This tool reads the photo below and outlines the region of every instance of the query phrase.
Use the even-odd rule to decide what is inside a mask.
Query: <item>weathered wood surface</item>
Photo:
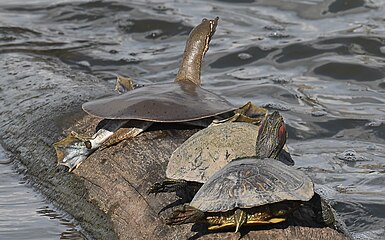
[[[93,95],[99,96],[108,92],[107,88],[94,81],[92,76],[74,73],[59,63],[41,61],[34,58],[15,55],[11,55],[6,59],[0,59],[2,70],[1,76],[6,80],[1,82],[1,126],[0,136],[2,145],[17,159],[17,165],[35,184],[37,188],[59,207],[71,214],[92,237],[99,239],[239,239],[242,235],[243,239],[348,239],[343,235],[329,228],[288,227],[277,229],[252,231],[241,233],[217,233],[203,234],[191,230],[193,225],[176,226],[170,227],[163,223],[163,214],[158,214],[163,207],[177,199],[173,194],[147,195],[150,184],[163,178],[169,157],[175,148],[197,130],[156,130],[145,133],[130,141],[125,141],[116,146],[96,152],[72,173],[68,173],[64,167],[56,165],[55,152],[51,144],[63,137],[71,130],[92,134],[99,120],[80,113],[80,104]]]

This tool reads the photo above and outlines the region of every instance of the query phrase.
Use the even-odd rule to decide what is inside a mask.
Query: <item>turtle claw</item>
[[[89,156],[95,149],[91,149],[87,148],[87,142],[92,138],[82,136],[75,132],[71,132],[68,136],[60,141],[53,144],[54,148],[55,148],[58,162],[59,165],[63,165],[68,167],[70,171],[74,170],[78,166],[79,166],[81,162]]]
[[[162,182],[157,182],[152,186],[150,188],[148,192],[149,194],[153,193],[158,194],[156,193],[167,192],[175,192],[187,186],[188,185],[187,181],[182,180],[178,180],[168,179],[170,180],[165,180]]]
[[[78,167],[82,161],[86,159],[90,154],[100,147],[103,143],[107,139],[118,129],[122,126],[127,123],[127,120],[110,120],[104,127],[100,129],[91,137],[84,136],[73,131],[65,138],[53,144],[54,148],[55,148],[58,162],[59,165],[63,165],[68,167],[70,171]]]
[[[239,108],[234,111],[234,115],[230,117],[225,119],[217,120],[218,119],[213,120],[210,126],[213,126],[228,122],[244,122],[254,124],[259,124],[264,118],[267,114],[267,110],[263,108],[258,107],[254,105],[250,102],[247,102],[246,104]]]
[[[210,125],[208,125],[210,126],[208,127],[215,126],[225,123],[230,122],[234,122],[239,121],[237,120],[241,118],[241,114],[239,113],[235,113],[234,115],[228,118],[224,119],[214,119]]]
[[[173,212],[172,212],[171,216],[166,219],[166,224],[169,225],[179,225],[189,223],[193,223],[198,222],[204,220],[205,216],[204,212],[201,211],[187,204],[185,204],[185,205],[174,208]]]
[[[84,160],[93,152],[109,137],[114,133],[110,131],[105,129],[101,129],[91,137],[87,137],[79,134],[73,131],[65,138],[60,141],[53,144],[54,148],[55,148],[58,162],[59,165],[63,165],[68,167],[70,172],[71,171],[78,167],[83,160]]]
[[[117,76],[115,87],[115,91],[119,93],[120,94],[125,93],[129,91],[134,89],[134,85],[132,79],[129,77]]]
[[[240,118],[236,120],[239,121],[246,122],[250,123],[257,124],[261,122],[267,114],[268,113],[267,109],[255,106],[255,105],[250,102],[247,102],[246,104],[239,108],[234,111],[235,113],[239,113],[240,114]]]
[[[154,193],[155,195],[159,193],[166,192],[175,192],[177,196],[181,198],[182,201],[186,202],[190,202],[201,187],[203,183],[196,182],[192,182],[184,180],[179,180],[169,179],[162,182],[158,182],[153,185],[148,191],[148,194]]]

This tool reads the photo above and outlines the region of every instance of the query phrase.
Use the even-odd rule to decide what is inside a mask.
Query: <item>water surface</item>
[[[23,176],[16,173],[11,160],[6,155],[4,149],[0,147],[0,214],[0,239],[5,240],[41,240],[64,239],[86,239],[79,231],[79,228],[70,220],[71,218],[65,214],[59,212],[38,193],[34,191],[30,185],[23,180]]]

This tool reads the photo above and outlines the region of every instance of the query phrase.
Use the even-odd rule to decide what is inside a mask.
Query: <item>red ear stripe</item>
[[[262,123],[259,128],[258,132],[258,136],[260,136],[262,134],[264,125],[263,124],[265,123]]]
[[[284,127],[283,123],[279,129],[279,137],[282,137],[285,133],[285,125]]]

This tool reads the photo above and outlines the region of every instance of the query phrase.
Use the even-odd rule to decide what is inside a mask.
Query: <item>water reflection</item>
[[[70,218],[54,210],[52,205],[46,203],[44,199],[29,186],[20,179],[20,176],[14,170],[11,163],[3,164],[9,160],[6,156],[4,151],[0,146],[0,174],[1,178],[0,185],[0,239],[5,240],[21,240],[26,239],[30,240],[75,239],[86,239],[80,232],[78,228],[69,220]]]

